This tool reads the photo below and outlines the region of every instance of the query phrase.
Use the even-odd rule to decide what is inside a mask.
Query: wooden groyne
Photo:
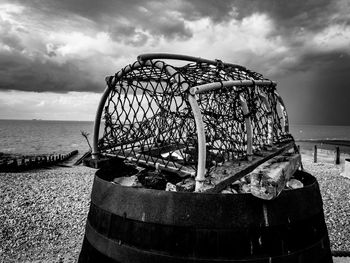
[[[334,164],[339,165],[340,163],[340,157],[341,153],[340,151],[340,147],[338,146],[335,147],[335,150],[331,151],[333,150],[318,149],[320,148],[316,145],[314,145],[313,150],[313,162],[316,163],[318,162],[318,152],[325,153],[329,155],[330,156],[334,155]]]
[[[0,160],[0,172],[18,172],[28,170],[41,168],[51,166],[68,160],[72,157],[79,153],[77,149],[67,154],[57,154],[38,156],[27,156],[7,158]]]

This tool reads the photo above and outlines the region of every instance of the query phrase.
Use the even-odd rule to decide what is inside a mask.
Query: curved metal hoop
[[[205,163],[206,157],[205,134],[204,127],[200,110],[197,102],[194,95],[189,94],[188,97],[195,121],[197,129],[198,143],[198,159],[197,174],[196,178],[197,184],[196,189],[200,187],[203,183],[205,179]],[[124,69],[124,71],[120,71],[113,77],[106,78],[107,86],[101,99],[97,110],[94,127],[93,144],[93,152],[92,154],[93,158],[97,158],[99,154],[98,143],[99,131],[103,109],[107,99],[111,91],[111,89],[115,84],[116,80],[120,78],[125,74],[133,70],[145,65],[152,65],[150,60],[144,60],[136,62],[133,66],[129,66]],[[157,62],[152,66],[155,66],[162,70],[165,69],[169,76],[175,76],[175,81],[181,85],[182,91],[186,91],[190,85],[186,82],[183,78],[174,68],[168,65],[163,62]]]
[[[136,58],[140,61],[145,61],[155,59],[162,59],[177,60],[194,62],[199,63],[205,63],[213,65],[217,65],[219,63],[226,66],[227,67],[232,67],[239,68],[243,70],[246,70],[246,68],[242,66],[236,64],[226,63],[221,62],[223,61],[217,60],[210,60],[198,57],[177,54],[161,53],[149,53],[147,54],[141,54]]]
[[[112,76],[106,78],[107,85],[98,107],[95,120],[93,140],[93,158],[98,158],[102,148],[104,156],[109,154],[106,150],[118,147],[122,147],[116,156],[128,158],[147,164],[151,162],[160,169],[178,171],[188,174],[196,173],[196,191],[201,188],[205,179],[206,169],[213,155],[221,161],[245,157],[249,159],[259,147],[264,144],[270,145],[279,141],[281,136],[288,132],[288,117],[283,101],[275,89],[276,83],[263,78],[260,74],[247,70],[242,66],[187,56],[161,53],[140,55],[135,63],[127,66]],[[169,156],[182,147],[186,147],[186,154],[181,155],[186,158],[188,151],[195,151],[189,155],[196,166],[195,170],[189,169],[185,166],[174,163],[170,166],[170,161],[155,158],[144,154],[144,144],[139,141],[159,138],[165,133],[171,133],[165,136],[170,141],[185,135],[186,139],[196,138],[193,142],[196,146],[186,146],[186,142],[176,143],[172,150],[167,146]],[[106,132],[105,126],[104,143],[100,150],[99,135],[103,110],[108,111],[107,117],[112,119],[112,114],[117,113],[110,126],[111,132]],[[182,67],[174,67],[158,59],[171,59],[195,62],[195,64],[188,64]],[[129,147],[142,147],[143,160],[138,153],[132,158],[123,147],[123,143]],[[121,138],[119,133],[136,132],[128,127],[134,123],[143,131]],[[156,150],[147,150],[160,156],[164,147],[152,143],[146,145],[150,149],[156,146]],[[281,108],[283,120],[283,132],[279,121],[276,108],[277,104]],[[136,90],[143,90],[142,96],[147,96],[143,102],[138,101]],[[152,117],[147,113],[152,107],[152,96],[156,96],[156,110],[151,109]],[[122,110],[128,121],[114,121],[123,115],[118,114],[118,108]],[[181,113],[176,111],[169,111],[173,101],[176,107],[181,107]],[[191,118],[193,124],[183,127],[185,118]],[[121,97],[115,85],[119,85],[125,94]],[[144,135],[139,137],[136,144],[130,138],[139,134]],[[115,133],[122,141],[117,143],[112,137]],[[153,90],[145,95],[144,85]],[[138,118],[131,117],[140,113],[143,117]],[[136,110],[133,104],[134,100],[138,103]],[[178,106],[178,99],[185,101]],[[115,98],[119,103],[110,103]],[[150,133],[144,139],[145,131]],[[142,107],[141,103],[149,104]],[[128,90],[132,86],[132,93]],[[167,120],[168,116],[173,119]],[[182,134],[187,132],[191,134]]]

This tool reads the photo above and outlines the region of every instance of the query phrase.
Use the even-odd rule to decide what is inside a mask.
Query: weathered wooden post
[[[314,163],[317,163],[317,145],[314,145]]]
[[[19,168],[18,167],[18,164],[17,159],[13,159],[12,167],[15,169]]]
[[[33,166],[34,164],[35,166],[35,163],[31,157],[29,157],[28,162],[28,167],[32,168]]]
[[[340,164],[340,150],[339,146],[337,146],[335,152],[335,163],[336,165]]]
[[[5,171],[7,167],[7,162],[5,161],[6,162],[1,162],[0,165],[0,171]]]

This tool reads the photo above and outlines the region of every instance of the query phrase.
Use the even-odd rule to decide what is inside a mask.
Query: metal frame
[[[220,63],[228,67],[234,67],[246,70],[246,68],[240,65],[228,63],[225,63],[219,60],[214,60],[202,59],[204,58],[190,56],[177,54],[161,53],[149,53],[147,54],[141,54],[136,58],[140,61],[145,61],[155,59],[179,60],[183,61],[187,61],[199,63],[205,63],[213,65],[218,65],[216,64]]]
[[[206,156],[205,135],[204,126],[201,113],[196,99],[194,95],[189,94],[188,98],[191,106],[195,121],[197,130],[198,142],[198,165],[196,179],[196,192],[203,186],[205,179],[205,164]],[[93,141],[93,146],[92,159],[98,159],[99,154],[98,145],[98,141],[100,125],[103,109],[105,103],[111,90],[111,88],[117,79],[121,77],[123,74],[127,73],[132,69],[134,69],[144,65],[150,64],[150,60],[139,60],[133,67],[129,66],[124,71],[120,71],[113,77],[106,78],[107,86],[103,94],[98,107],[95,119]],[[165,68],[167,73],[170,75],[175,75],[178,77],[175,79],[177,83],[181,83],[181,87],[183,91],[188,89],[188,84],[184,80],[180,74],[167,64],[163,62],[157,62],[156,65],[159,69]],[[159,168],[163,169],[165,167],[161,166]]]
[[[230,80],[228,81],[217,82],[200,85],[190,88],[188,98],[194,117],[197,131],[198,143],[198,161],[195,191],[200,191],[204,183],[206,170],[205,166],[206,160],[206,143],[204,125],[202,115],[196,98],[197,94],[203,93],[225,87],[230,87],[235,88],[239,86],[265,86],[276,85],[275,82],[267,80]],[[219,63],[227,67],[237,67],[242,69],[246,69],[239,65],[224,63],[220,61],[216,61],[188,56],[172,54],[158,53],[160,54],[145,54],[138,56],[138,61],[120,71],[113,76],[106,78],[107,85],[100,101],[96,114],[94,127],[92,159],[98,159],[99,154],[98,143],[99,132],[102,114],[104,106],[113,86],[120,77],[134,69],[146,65],[151,65],[151,59],[167,59],[193,61],[199,63],[206,63],[216,65]],[[253,133],[251,119],[249,115],[249,109],[243,96],[239,96],[243,113],[245,116],[245,122],[247,133],[247,155],[249,161],[253,153]],[[162,61],[156,61],[154,65],[160,69],[165,69],[167,74],[175,76],[175,80],[179,85],[183,92],[189,88],[189,84],[185,81],[179,72],[169,65]],[[282,99],[276,91],[275,94],[280,105],[283,115],[284,126],[285,132],[288,132],[288,116]],[[273,123],[270,116],[269,121],[268,144],[272,144],[273,133],[272,129]],[[270,111],[271,107],[268,102],[266,97],[261,95],[263,102]],[[157,165],[160,169],[166,169],[166,167]]]
[[[198,94],[207,92],[213,90],[219,89],[225,87],[245,86],[260,85],[276,85],[276,83],[272,81],[258,80],[234,80],[230,81],[226,81],[210,83],[197,86],[190,88],[190,93],[193,94]]]
[[[189,94],[188,98],[192,109],[195,120],[197,130],[198,142],[198,163],[197,174],[195,180],[196,180],[195,191],[198,191],[203,187],[205,179],[205,173],[206,151],[206,143],[204,125],[201,112],[197,101],[194,95]]]
[[[116,79],[120,78],[123,74],[130,72],[131,70],[142,66],[143,65],[147,65],[147,61],[138,61],[134,63],[133,67],[132,68],[130,64],[122,71],[117,72],[114,76],[106,77],[107,86],[106,87],[99,103],[96,114],[95,119],[94,125],[92,158],[97,159],[99,154],[98,145],[98,139],[101,120],[104,105],[111,91],[111,87],[115,85]],[[178,72],[175,72],[172,67],[167,67],[170,65],[168,65],[163,62],[159,62],[155,65],[160,69],[164,68],[166,69],[168,74],[172,75],[175,73],[177,73],[178,78],[177,83],[181,83],[183,80],[181,76]],[[161,68],[159,64],[163,64]],[[169,70],[173,72],[171,72],[167,71]]]

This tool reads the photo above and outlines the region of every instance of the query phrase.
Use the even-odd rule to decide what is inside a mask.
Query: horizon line
[[[19,119],[7,118],[9,119],[0,118],[0,121],[6,120],[7,121],[60,121],[64,122],[62,121],[80,122],[94,122],[94,120],[71,120],[55,119],[44,119],[40,118],[24,119]]]
[[[0,121],[4,121],[2,120],[9,121],[52,121],[71,122],[94,122],[94,120],[72,120],[54,119],[44,119],[40,118],[24,119],[3,118],[2,118],[0,118]],[[350,124],[322,124],[304,123],[290,123],[289,126],[298,125],[305,125],[322,126],[350,126]],[[102,120],[101,120],[102,122],[104,121]]]

